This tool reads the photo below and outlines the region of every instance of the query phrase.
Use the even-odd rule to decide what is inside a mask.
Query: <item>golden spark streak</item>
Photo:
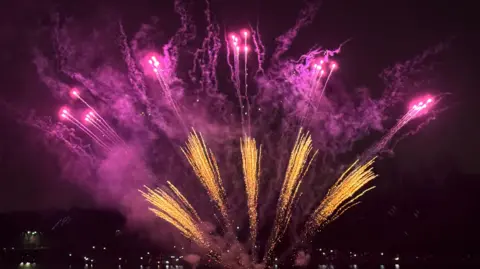
[[[309,169],[310,166],[318,151],[315,151],[311,157],[309,157],[312,150],[312,139],[309,133],[303,134],[301,129],[300,129],[294,146],[292,150],[285,176],[278,203],[273,233],[269,243],[269,245],[266,257],[268,259],[275,246],[278,242],[285,232],[291,217],[293,205],[294,205],[301,181]]]
[[[142,195],[153,207],[149,208],[155,215],[168,222],[178,229],[184,236],[190,239],[200,246],[203,247],[207,247],[208,243],[205,239],[203,232],[201,230],[199,225],[201,221],[197,213],[191,205],[175,186],[169,182],[168,183],[170,190],[160,189],[153,190],[145,186],[147,192],[140,190]]]
[[[258,203],[259,181],[260,168],[261,148],[257,150],[255,138],[246,137],[240,140],[241,144],[242,161],[244,177],[245,186],[247,197],[247,201],[249,217],[250,231],[250,235],[251,243],[254,247],[257,234],[257,228],[258,214],[257,209]]]
[[[225,200],[225,193],[216,160],[212,152],[207,148],[202,136],[193,130],[189,136],[186,144],[186,148],[182,148],[182,152],[183,152],[198,178],[211,198],[219,209],[225,221],[229,224],[227,210],[224,200]]]
[[[307,225],[307,233],[312,233],[316,230],[323,227],[327,224],[333,221],[349,209],[359,203],[357,200],[367,192],[373,189],[375,187],[371,187],[355,195],[359,191],[368,183],[377,177],[372,168],[375,158],[374,158],[363,165],[356,167],[358,160],[349,167],[340,177],[337,181],[330,189],[325,197],[313,214]]]

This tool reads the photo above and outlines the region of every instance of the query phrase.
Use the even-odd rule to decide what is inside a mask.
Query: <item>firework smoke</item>
[[[331,49],[316,47],[295,59],[284,56],[298,32],[312,21],[319,6],[308,4],[301,12],[295,25],[276,39],[278,46],[267,56],[258,27],[226,34],[224,43],[220,34],[224,29],[217,24],[207,1],[205,12],[206,36],[197,36],[197,29],[188,13],[190,6],[179,0],[175,0],[175,10],[180,16],[180,29],[168,40],[160,30],[156,19],[143,23],[137,33],[129,35],[118,21],[87,35],[74,20],[63,21],[58,16],[52,17],[55,27],[51,34],[56,57],[48,57],[50,48],[36,47],[33,54],[38,76],[60,103],[52,106],[50,116],[60,109],[59,121],[37,116],[19,117],[25,123],[43,131],[47,136],[48,149],[60,155],[64,176],[87,188],[100,203],[120,208],[131,220],[152,220],[137,190],[143,186],[167,185],[169,188],[147,189],[141,193],[152,204],[152,211],[206,251],[215,250],[215,260],[232,268],[241,267],[264,268],[292,221],[298,222],[293,209],[298,204],[302,215],[311,215],[306,230],[313,232],[335,219],[354,204],[364,192],[364,187],[376,177],[371,170],[372,158],[382,152],[395,135],[413,119],[427,112],[437,99],[418,100],[400,121],[377,143],[362,154],[357,162],[335,183],[319,206],[315,196],[326,187],[317,180],[338,173],[336,155],[348,152],[355,142],[369,134],[371,130],[382,131],[388,109],[411,96],[412,73],[417,73],[425,59],[440,51],[443,47],[437,47],[406,63],[396,65],[382,74],[385,84],[384,94],[378,99],[371,98],[366,89],[354,97],[335,75],[341,65],[333,60],[342,47]],[[247,209],[252,250],[251,255],[233,233],[216,234],[218,221],[210,206],[200,206],[205,201],[212,201],[220,212],[225,224],[232,227],[241,209]],[[272,218],[275,213],[274,227],[266,250],[265,263],[255,264],[255,243],[262,224]],[[163,178],[170,178],[177,186],[189,180],[185,178],[184,156],[207,193],[181,186],[182,193]],[[321,164],[315,167],[315,173],[307,173],[317,151],[322,153]],[[306,133],[300,131],[290,153],[291,141],[299,127],[306,129]],[[298,256],[298,265],[308,264],[308,254]],[[222,65],[230,67],[230,81],[223,83],[220,78],[228,76]],[[202,217],[211,216],[211,223],[201,222],[192,204]],[[201,39],[201,47],[192,49],[190,42]],[[198,264],[197,256],[193,255],[189,259],[192,264]],[[186,145],[180,153],[177,148],[187,139]],[[226,50],[226,64],[219,54]],[[186,69],[180,62],[194,63]],[[219,165],[224,178],[233,179],[222,182]],[[267,182],[260,181],[260,171]],[[301,187],[308,188],[308,192],[299,191]],[[188,135],[189,128],[197,130]]]

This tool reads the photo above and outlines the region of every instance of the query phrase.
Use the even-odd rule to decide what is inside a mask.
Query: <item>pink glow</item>
[[[248,36],[248,31],[244,30],[243,31],[243,35],[246,39]]]
[[[72,88],[70,92],[70,96],[73,98],[78,98],[79,96],[79,92],[76,88]]]
[[[248,52],[249,51],[248,46],[245,46],[244,49],[245,52]]]
[[[60,108],[60,109],[58,113],[60,118],[63,119],[67,118],[67,117],[70,113],[69,114],[69,109],[67,107],[64,107]]]
[[[158,53],[153,51],[148,53],[143,56],[141,62],[140,60],[141,65],[144,70],[145,74],[149,76],[156,77],[156,73],[161,69],[162,61],[162,56]]]
[[[425,96],[423,97],[414,99],[410,104],[409,108],[416,111],[420,111],[425,110],[432,106],[433,104],[433,98],[432,98],[429,96]]]

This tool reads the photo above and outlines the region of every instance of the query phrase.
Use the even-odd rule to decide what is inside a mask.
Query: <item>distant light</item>
[[[396,261],[398,261],[400,258],[398,256],[393,259]]]
[[[122,260],[122,258],[120,257],[117,259]]]
[[[383,252],[379,254],[382,256],[385,254]]]
[[[106,247],[103,247],[103,250],[106,250]]]
[[[395,264],[395,269],[399,269],[400,267],[400,265],[399,264]]]
[[[72,255],[70,252],[69,254],[70,258]]]
[[[239,225],[238,227],[237,225],[237,230],[240,229]]]
[[[141,260],[143,260],[143,257],[140,257]]]
[[[92,249],[95,249],[95,246],[92,246]]]

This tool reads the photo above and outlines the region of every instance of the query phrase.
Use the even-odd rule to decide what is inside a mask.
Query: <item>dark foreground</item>
[[[279,266],[276,268],[304,268],[327,269],[445,269],[449,268],[461,269],[480,268],[480,265],[460,263],[456,264],[397,264],[383,265],[379,264],[359,265],[326,265],[318,264],[314,265],[312,264],[305,267],[283,266]],[[11,264],[7,265],[0,265],[2,269],[51,269],[84,269],[88,268],[107,269],[126,269],[130,268],[141,269],[184,269],[191,268],[191,266],[171,266],[167,267],[164,265],[156,266],[158,265],[130,265],[132,266],[126,265],[121,266],[119,265],[80,265],[82,264],[75,265],[57,264],[53,263],[51,264],[19,264],[15,265]],[[200,265],[196,268],[213,268],[210,266]]]

